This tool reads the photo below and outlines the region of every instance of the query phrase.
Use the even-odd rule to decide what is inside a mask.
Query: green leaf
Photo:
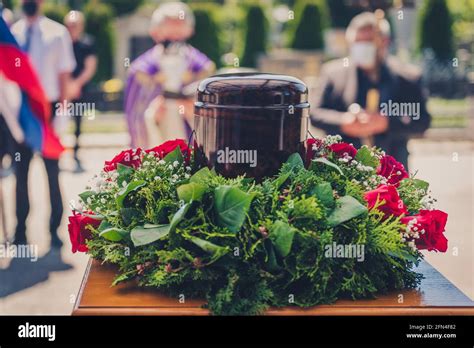
[[[217,224],[222,227],[227,227],[230,231],[235,233],[239,231],[244,222],[252,200],[254,196],[245,192],[236,187],[228,186],[218,186],[214,192],[214,207],[217,217]]]
[[[285,222],[277,220],[272,226],[269,236],[270,240],[272,241],[276,251],[281,257],[286,257],[290,253],[293,239],[295,234],[296,229],[291,226]]]
[[[95,191],[86,191],[81,193],[80,192],[79,196],[83,202],[87,203],[87,198],[91,197],[97,194],[96,193]]]
[[[275,254],[275,251],[273,245],[271,241],[267,239],[265,242],[264,246],[267,253],[266,265],[269,271],[277,271],[281,268],[278,264],[277,258]]]
[[[414,188],[418,189],[423,190],[426,192],[427,192],[429,187],[429,183],[420,179],[410,178],[406,178],[401,181],[400,184],[401,187],[411,184]]]
[[[303,168],[304,166],[304,162],[300,154],[299,153],[295,153],[291,155],[290,155],[287,161],[285,162],[288,164],[292,167],[295,168]]]
[[[313,159],[309,169],[315,172],[318,172],[317,167],[315,164],[316,163],[321,163],[326,165],[338,171],[340,174],[344,176],[344,174],[342,170],[341,170],[339,166],[328,160],[325,158],[321,157],[319,158]]]
[[[170,225],[170,232],[174,231],[174,230],[177,226],[183,219],[185,216],[191,205],[191,203],[186,203],[176,212],[171,220]]]
[[[367,208],[354,198],[350,196],[344,196],[336,200],[336,207],[328,217],[328,222],[329,226],[333,227],[367,212]]]
[[[356,160],[366,166],[369,166],[375,168],[379,165],[379,161],[377,157],[373,156],[371,151],[369,148],[365,147],[361,147],[357,152],[355,159]]]
[[[139,216],[140,212],[140,211],[134,208],[121,208],[120,210],[120,214],[122,218],[123,223],[128,226],[129,225],[134,221],[134,217],[135,217]]]
[[[201,184],[194,182],[190,182],[190,183],[182,185],[177,188],[177,192],[179,199],[184,200],[186,203],[192,201],[200,201],[205,192],[207,188],[207,186],[203,184]]]
[[[129,181],[130,176],[131,176],[134,171],[134,170],[132,167],[126,166],[120,163],[117,166],[117,172],[119,175],[117,179],[117,183],[122,186],[122,182],[125,181]]]
[[[335,201],[331,184],[327,182],[323,182],[323,183],[318,184],[313,188],[309,191],[310,195],[314,196],[325,206],[329,208],[333,208],[335,204]]]
[[[149,244],[154,242],[168,235],[170,231],[170,227],[169,223],[164,225],[159,225],[156,227],[150,228],[146,228],[143,226],[139,226],[132,229],[131,234],[131,239],[135,247],[136,246],[141,246]]]
[[[109,227],[100,232],[99,236],[100,236],[110,241],[116,242],[120,241],[126,237],[129,234],[128,231],[119,228],[113,227]]]
[[[181,150],[179,146],[177,146],[174,150],[166,155],[163,159],[166,163],[173,163],[174,161],[178,161],[180,164],[183,163],[183,156]]]
[[[193,174],[189,180],[190,182],[199,183],[201,184],[216,175],[207,167],[204,167]]]
[[[291,173],[290,171],[280,174],[274,181],[274,184],[277,189],[279,189],[287,180],[290,177]]]
[[[197,237],[192,236],[188,238],[190,239],[189,240],[196,245],[206,252],[212,255],[212,257],[209,263],[211,263],[215,261],[226,254],[230,251],[229,247],[227,247],[219,246],[215,244]]]
[[[416,263],[418,260],[418,258],[413,255],[406,250],[400,250],[397,252],[388,252],[387,254],[390,256],[405,260],[411,262]]]
[[[117,204],[119,207],[123,207],[123,203],[126,197],[129,193],[134,191],[141,187],[145,186],[146,184],[145,180],[136,180],[138,181],[133,181],[128,184],[123,188],[120,190],[116,199]]]

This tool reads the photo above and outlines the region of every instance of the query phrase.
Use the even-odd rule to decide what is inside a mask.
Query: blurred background
[[[449,214],[447,234],[450,244],[447,254],[430,253],[426,259],[470,298],[474,299],[474,86],[474,0],[282,0],[240,1],[236,0],[202,1],[184,1],[193,9],[196,22],[195,33],[188,42],[208,56],[220,71],[239,68],[292,75],[301,79],[308,85],[310,92],[318,87],[321,64],[331,59],[347,57],[348,49],[345,39],[345,29],[353,17],[365,11],[384,10],[391,27],[392,38],[390,52],[404,62],[417,65],[423,72],[423,86],[428,94],[428,109],[432,116],[431,128],[422,137],[409,140],[410,170],[431,183],[432,195],[438,198],[437,206]],[[44,12],[46,16],[61,23],[69,10],[81,10],[85,16],[85,31],[94,37],[98,60],[97,70],[87,94],[87,101],[96,104],[95,119],[83,118],[80,155],[84,172],[76,173],[73,169],[74,125],[72,121],[60,135],[67,150],[60,160],[63,199],[67,215],[67,202],[76,198],[91,177],[101,169],[104,161],[111,158],[130,142],[123,110],[125,81],[130,62],[155,45],[148,33],[151,14],[162,1],[152,0],[45,0]],[[43,261],[33,266],[12,265],[12,260],[0,260],[0,314],[70,314],[88,259],[84,254],[71,254],[68,240],[65,216],[59,234],[65,245],[61,252],[63,263],[60,267],[48,264],[48,237],[40,231],[47,230],[44,202],[47,193],[46,176],[37,160],[32,161],[35,176],[30,178],[31,213],[28,222],[28,239],[38,245]],[[1,180],[5,204],[6,230],[13,231],[15,226],[14,189],[14,175],[6,175]],[[12,22],[21,17],[21,0],[2,0]],[[323,133],[314,127],[311,131],[315,136]]]

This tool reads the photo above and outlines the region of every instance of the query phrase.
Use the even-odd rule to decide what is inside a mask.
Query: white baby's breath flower
[[[173,164],[173,165],[175,168],[179,166],[179,162],[178,161],[174,161]]]
[[[159,159],[158,164],[163,165],[166,163],[164,160],[160,160]]]

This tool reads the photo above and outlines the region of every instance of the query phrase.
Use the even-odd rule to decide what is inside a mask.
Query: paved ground
[[[38,245],[41,258],[35,264],[27,260],[14,261],[0,260],[0,314],[70,314],[88,259],[84,254],[72,254],[69,247],[66,215],[61,226],[60,234],[65,244],[61,254],[48,253],[47,218],[50,208],[44,203],[47,192],[44,170],[40,159],[34,159],[31,170],[31,193],[32,207],[28,227],[30,241]],[[419,168],[419,177],[431,181],[433,194],[439,199],[438,207],[448,212],[450,216],[447,229],[447,236],[450,242],[450,248],[447,254],[428,254],[427,259],[468,296],[474,300],[474,239],[473,235],[474,215],[472,210],[474,195],[474,142],[451,142],[411,141],[410,148],[412,153],[411,168]],[[94,147],[88,147],[82,155],[86,172],[80,175],[71,173],[68,169],[72,168],[69,154],[64,156],[61,165],[64,170],[61,176],[65,207],[70,200],[76,198],[78,193],[82,191],[89,178],[101,168],[103,161],[112,157],[120,148],[103,147],[100,134],[96,134]],[[4,196],[7,201],[8,222],[10,232],[14,229],[13,190],[14,178],[7,178],[4,183]],[[126,143],[121,140],[118,145]]]

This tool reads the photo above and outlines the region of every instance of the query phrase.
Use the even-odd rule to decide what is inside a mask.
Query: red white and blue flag
[[[58,159],[64,148],[61,144],[51,125],[51,106],[47,99],[38,77],[28,56],[20,47],[11,33],[5,22],[0,14],[0,84],[3,78],[6,80],[2,88],[5,91],[11,88],[4,88],[7,84],[9,87],[14,86],[19,96],[19,103],[13,103],[13,109],[11,113],[17,117],[18,123],[23,133],[25,142],[31,149],[41,152],[43,157],[51,159]],[[8,98],[8,94],[3,96]]]

